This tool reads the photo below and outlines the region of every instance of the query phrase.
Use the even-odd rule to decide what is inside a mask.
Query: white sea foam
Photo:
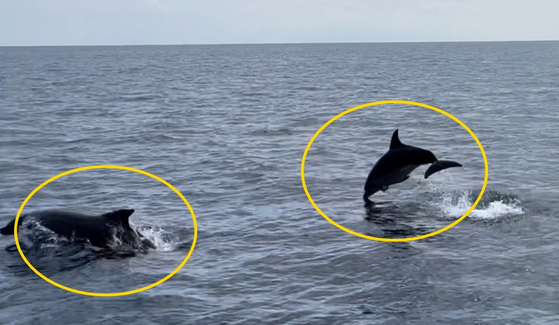
[[[145,237],[154,243],[157,251],[171,251],[175,250],[180,243],[178,239],[170,232],[159,227],[141,226],[137,227],[137,230]]]
[[[492,198],[490,195],[488,198],[484,198],[469,215],[468,218],[481,220],[493,219],[524,214],[524,211],[517,199],[505,199],[501,197]],[[476,197],[473,197],[469,191],[462,191],[457,193],[444,193],[435,204],[443,213],[443,218],[455,219],[460,217],[469,210]]]

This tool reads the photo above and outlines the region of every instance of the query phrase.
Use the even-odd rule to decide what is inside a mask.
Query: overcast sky
[[[208,44],[241,43],[362,42],[534,40],[559,40],[559,0],[0,0],[0,45],[106,45],[129,44]]]

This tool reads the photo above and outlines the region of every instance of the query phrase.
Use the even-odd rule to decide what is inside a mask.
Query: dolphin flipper
[[[431,165],[426,171],[424,176],[426,180],[430,175],[431,175],[437,172],[448,168],[455,167],[462,167],[462,165],[456,162],[452,161],[440,160],[438,160],[431,164]]]

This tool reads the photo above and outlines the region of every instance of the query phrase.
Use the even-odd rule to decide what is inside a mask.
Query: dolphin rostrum
[[[386,191],[390,185],[400,183],[408,179],[411,172],[421,165],[428,164],[432,164],[425,173],[424,177],[426,178],[435,173],[442,170],[453,167],[461,167],[462,165],[453,161],[438,160],[432,152],[424,149],[403,144],[399,139],[398,134],[398,128],[393,134],[388,152],[381,157],[371,170],[369,174],[364,188],[365,192],[363,198],[366,203],[371,203],[368,197],[379,191]]]

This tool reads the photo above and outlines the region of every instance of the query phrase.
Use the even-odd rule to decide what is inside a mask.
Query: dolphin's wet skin
[[[75,211],[58,209],[51,209],[31,212],[20,216],[18,226],[20,238],[24,240],[27,234],[32,244],[26,244],[20,239],[20,245],[26,248],[28,252],[41,251],[41,246],[52,243],[55,235],[64,240],[55,243],[63,243],[67,246],[73,244],[86,248],[85,244],[89,244],[92,252],[99,256],[110,258],[134,256],[136,252],[146,252],[151,249],[156,249],[155,244],[148,239],[130,225],[129,218],[134,213],[134,209],[121,209],[98,215],[87,214]],[[15,219],[0,229],[1,235],[13,235],[14,231]]]
[[[397,184],[403,182],[409,178],[409,174],[421,165],[432,164],[425,173],[426,180],[431,175],[442,170],[453,167],[462,167],[458,162],[438,160],[432,152],[424,149],[403,144],[400,140],[398,134],[398,128],[393,133],[388,152],[379,159],[370,172],[364,187],[365,192],[363,198],[366,205],[371,204],[370,196],[379,191],[387,191],[390,185]]]
[[[40,272],[48,277],[63,272],[87,267],[98,259],[117,260],[144,255],[156,249],[156,244],[144,236],[138,228],[130,226],[129,219],[134,209],[120,209],[97,215],[70,210],[58,209],[34,211],[20,216],[18,223],[18,237],[20,246],[28,261]],[[32,270],[19,259],[20,263],[9,266],[15,275],[32,275]],[[0,230],[0,233],[5,236],[13,235],[15,218]],[[19,255],[15,244],[10,244],[5,249],[8,253],[15,257]],[[185,243],[190,249],[190,243]],[[148,230],[144,225],[143,229]]]

